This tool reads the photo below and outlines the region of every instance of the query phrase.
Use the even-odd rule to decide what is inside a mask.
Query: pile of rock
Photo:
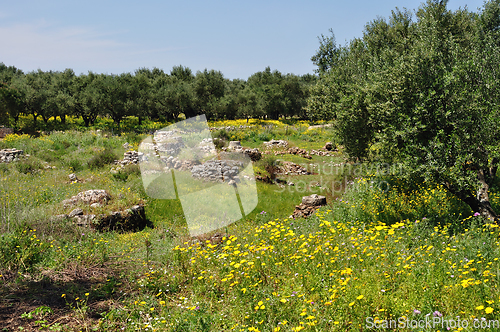
[[[76,205],[81,203],[90,205],[93,207],[101,206],[107,203],[111,198],[108,192],[104,190],[93,189],[78,193],[77,195],[70,198],[62,201],[63,206],[71,206]]]
[[[215,154],[216,152],[214,143],[212,138],[204,138],[198,145],[198,149],[205,153],[210,153]]]
[[[174,156],[178,154],[185,146],[181,136],[177,136],[179,132],[169,131],[159,131],[155,133],[153,140],[156,143],[147,143],[145,142],[141,143],[141,149],[155,151],[159,155]]]
[[[325,156],[334,156],[328,151],[314,150],[314,149],[309,152],[310,155]]]
[[[137,164],[141,161],[143,160],[144,154],[141,152],[139,152],[132,150],[124,153],[124,159],[118,162],[118,164],[124,165],[133,164]]]
[[[144,206],[142,205],[135,205],[130,208],[122,211],[113,212],[108,215],[102,215],[95,218],[92,222],[92,228],[93,228],[99,231],[119,231],[123,232],[128,231],[139,231],[143,229],[147,226],[152,226],[150,221],[146,218]]]
[[[253,162],[257,161],[261,159],[262,155],[258,148],[250,149],[246,149],[244,148],[242,152],[248,156]]]
[[[210,131],[214,131],[223,129],[227,131],[231,131],[243,129],[246,129],[254,127],[252,124],[252,126],[248,125],[241,125],[239,126],[234,126],[216,127],[209,127]]]
[[[307,150],[296,147],[292,147],[286,150],[278,151],[274,151],[274,155],[281,155],[288,154],[299,155],[307,159],[311,159],[312,158],[308,152]]]
[[[143,229],[147,226],[151,226],[151,222],[146,217],[144,207],[143,205],[135,205],[130,208],[123,211],[112,212],[111,214],[107,215],[84,214],[83,210],[79,208],[72,210],[69,214],[57,215],[51,218],[54,220],[71,220],[78,226],[85,227],[99,231],[119,231],[123,232],[130,231],[139,231]]]
[[[242,149],[242,146],[240,141],[230,141],[228,145],[227,151],[228,150],[237,150]]]
[[[288,147],[288,142],[284,140],[274,140],[274,139],[268,142],[263,142],[263,143],[266,147],[271,149],[274,148],[284,148]]]
[[[76,225],[91,228],[100,231],[134,231],[141,230],[147,226],[151,226],[151,222],[147,220],[143,205],[135,205],[130,208],[122,211],[117,211],[107,215],[85,214],[83,208],[75,208],[67,214],[57,215],[51,218],[54,220],[72,220]],[[81,204],[90,205],[90,208],[97,208],[107,203],[112,197],[104,190],[97,190],[95,189],[82,192],[62,202],[65,207]]]
[[[238,175],[242,167],[243,169],[243,163],[239,161],[231,160],[210,160],[200,165],[196,165],[191,168],[191,173],[194,178],[199,179],[210,181],[219,182],[227,182],[231,184],[239,182]]]
[[[284,160],[278,168],[278,172],[277,170],[276,174],[287,175],[310,175],[311,173],[305,168],[299,165],[292,162],[285,161]]]
[[[181,150],[181,149],[185,147],[181,136],[174,136],[176,137],[171,137],[169,142],[161,142],[156,144],[155,149],[160,155],[166,155],[171,156],[178,155]]]
[[[68,175],[70,183],[73,183],[82,182],[82,180],[78,179],[79,178],[75,175],[77,174],[71,173],[70,175],[69,173],[69,177]]]
[[[257,161],[261,159],[262,155],[258,148],[250,149],[252,148],[247,148],[242,146],[240,141],[230,141],[228,147],[224,150],[227,151],[234,151],[241,152],[248,156],[253,162]]]
[[[304,196],[302,199],[302,203],[296,206],[292,216],[290,217],[295,218],[305,218],[313,214],[318,208],[327,204],[325,196],[321,196],[316,194],[313,194],[309,196]]]
[[[307,128],[307,130],[318,129],[318,128],[331,127],[334,125],[332,124],[324,124],[320,125],[316,125],[310,126]]]
[[[194,161],[190,160],[182,160],[176,157],[171,156],[167,157],[164,156],[159,158],[162,160],[168,169],[174,169],[184,171],[191,170],[193,166],[197,165],[198,163]]]
[[[13,148],[14,149],[6,149],[0,150],[0,163],[8,163],[13,161],[17,161],[24,153],[24,151]]]

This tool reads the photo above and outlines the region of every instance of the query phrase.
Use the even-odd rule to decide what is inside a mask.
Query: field
[[[310,160],[294,155],[265,155],[253,166],[257,173],[265,177],[278,159],[300,163],[314,174],[277,177],[296,184],[282,187],[257,181],[259,200],[257,208],[243,219],[219,231],[220,241],[210,241],[210,235],[200,241],[190,237],[179,201],[152,199],[144,191],[138,167],[132,165],[113,175],[111,160],[122,158],[127,142],[134,151],[146,134],[128,131],[125,121],[123,134],[112,133],[106,125],[86,130],[52,131],[35,138],[24,135],[10,135],[0,142],[0,148],[23,149],[30,157],[21,161],[0,165],[0,280],[0,327],[7,331],[374,331],[390,328],[399,331],[500,330],[500,273],[498,227],[472,214],[469,209],[438,186],[405,178],[396,165],[354,164],[346,160],[340,147],[333,157],[312,156]],[[93,208],[81,206],[85,213],[108,213],[142,203],[146,208],[146,216],[155,225],[138,232],[96,232],[50,217],[71,211],[60,202],[87,189],[106,189],[112,198],[107,206]],[[336,141],[329,128],[308,129],[308,123],[271,121],[267,122],[226,121],[210,124],[213,136],[227,140],[240,140],[243,146],[265,150],[262,143],[271,139],[286,139],[291,145],[308,150],[321,148],[328,141]],[[329,204],[307,219],[289,218],[302,197],[315,193],[325,195]],[[500,208],[499,188],[493,187],[489,196],[494,208]],[[142,132],[161,128],[162,124],[147,124]],[[81,182],[72,183],[67,176],[74,172]],[[226,126],[250,126],[244,129],[230,130]]]

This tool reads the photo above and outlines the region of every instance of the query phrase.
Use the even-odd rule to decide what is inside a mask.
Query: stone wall
[[[200,165],[194,166],[191,169],[192,176],[195,178],[202,179],[210,181],[223,182],[228,182],[233,181],[238,182],[238,175],[242,167],[243,169],[243,163],[238,161],[230,160],[210,160]]]
[[[14,149],[6,149],[0,150],[0,163],[7,163],[9,162],[18,160],[24,153],[24,151],[13,148]]]

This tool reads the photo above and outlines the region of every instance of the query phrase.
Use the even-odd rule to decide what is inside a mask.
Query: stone
[[[100,203],[96,202],[97,203],[93,203],[89,206],[92,208],[98,208],[102,206]]]
[[[124,153],[124,158],[125,159],[116,161],[115,164],[125,165],[132,164],[137,164],[142,161],[144,160],[144,153],[132,150]]]
[[[308,196],[304,196],[302,199],[302,203],[296,206],[292,216],[290,217],[295,218],[305,218],[311,215],[321,206],[326,205],[326,197],[315,194]]]
[[[76,175],[77,174],[72,173],[70,175],[69,173],[69,178],[70,182],[77,182],[79,180]]]
[[[78,226],[92,228],[92,224],[95,218],[95,215],[78,215],[74,217],[73,218],[73,222]]]
[[[75,205],[81,203],[87,204],[89,205],[97,202],[103,204],[107,203],[107,201],[111,199],[111,197],[108,192],[104,190],[93,189],[82,192],[78,193],[77,195],[63,201],[62,202],[63,205],[68,206]]]
[[[19,160],[19,159],[23,154],[24,156],[24,151],[13,148],[14,149],[6,149],[0,150],[0,163],[5,162],[3,163],[7,163]],[[28,155],[25,156],[28,157]]]
[[[240,149],[242,148],[241,143],[240,141],[230,141],[228,146],[228,150]]]
[[[302,204],[304,204],[308,206],[312,206],[316,207],[317,206],[321,206],[326,205],[326,198],[325,196],[321,196],[316,194],[313,194],[309,196],[304,196],[302,199]]]
[[[146,217],[144,207],[143,205],[135,205],[130,208],[123,211],[117,211],[107,215],[102,215],[95,218],[92,222],[92,228],[93,228],[99,231],[119,231],[123,232],[130,231],[139,231],[143,229],[147,226],[152,228],[152,224]]]
[[[73,210],[68,214],[69,219],[70,218],[74,218],[72,217],[83,215],[84,213],[84,212],[81,208],[77,208]]]
[[[204,163],[199,165],[195,165],[190,168],[193,178],[209,181],[218,182],[224,181],[228,182],[233,180],[237,182],[237,177],[240,171],[243,167],[243,163],[239,161],[231,160],[216,160],[212,159],[207,161]]]
[[[245,154],[254,162],[260,160],[262,156],[261,152],[257,149],[259,148],[256,148],[252,149],[244,149],[243,152]]]
[[[327,142],[324,147],[325,150],[330,151],[333,149],[333,145],[332,142]]]
[[[274,139],[268,142],[263,142],[264,145],[268,148],[285,148],[288,146],[288,142],[284,140],[274,140]]]
[[[292,162],[284,161],[282,161],[278,167],[276,174],[289,175],[310,175],[311,173],[304,167],[299,165]]]
[[[69,216],[66,214],[59,214],[61,215],[56,215],[49,218],[49,221],[55,222],[59,222],[69,219]]]

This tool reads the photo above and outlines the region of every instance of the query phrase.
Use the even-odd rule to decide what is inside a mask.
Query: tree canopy
[[[465,9],[451,11],[447,9],[447,1],[428,1],[416,11],[414,18],[410,11],[395,9],[388,20],[379,18],[367,24],[362,38],[355,39],[332,54],[327,69],[319,63],[320,81],[311,91],[306,110],[320,118],[335,118],[337,133],[351,158],[364,159],[369,158],[389,162],[402,162],[408,175],[439,183],[483,216],[499,220],[489,202],[488,191],[496,175],[499,158],[500,65],[499,22],[499,0],[487,2],[480,13],[473,13]],[[323,42],[316,58],[324,55]]]

